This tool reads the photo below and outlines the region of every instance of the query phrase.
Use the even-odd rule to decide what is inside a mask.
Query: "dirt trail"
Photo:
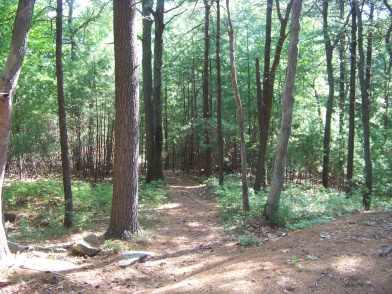
[[[0,288],[4,293],[329,293],[392,293],[392,253],[385,257],[379,257],[379,251],[392,247],[392,213],[357,213],[345,218],[339,218],[331,223],[290,233],[281,238],[271,228],[263,228],[260,247],[239,247],[234,237],[223,233],[223,225],[219,218],[219,210],[214,200],[210,198],[206,187],[189,177],[168,175],[167,181],[170,186],[170,199],[166,204],[158,208],[161,218],[153,223],[152,233],[148,241],[140,243],[136,246],[129,241],[123,244],[125,249],[149,251],[153,254],[143,263],[138,263],[125,269],[119,268],[117,256],[103,255],[79,261],[78,267],[71,269],[42,271],[13,268],[7,277],[16,284]]]

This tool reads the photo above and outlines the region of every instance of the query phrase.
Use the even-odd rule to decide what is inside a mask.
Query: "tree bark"
[[[232,80],[232,83],[237,110],[237,115],[238,119],[240,136],[241,156],[242,197],[243,199],[243,211],[250,211],[249,197],[248,193],[247,172],[247,158],[246,149],[245,134],[243,113],[241,100],[238,87],[236,69],[235,53],[234,44],[234,32],[230,17],[229,0],[226,0],[227,11],[228,17],[228,24],[229,26],[228,31],[230,47],[230,68]]]
[[[387,130],[388,129],[388,125],[389,101],[389,91],[391,80],[392,58],[392,22],[391,22],[389,26],[385,37],[385,41],[387,50],[389,57],[389,62],[386,71],[387,78],[385,82],[384,101],[384,110],[385,108],[383,121],[384,129]],[[387,8],[390,14],[391,16],[392,14],[392,6],[388,4],[387,0],[383,0],[384,4]]]
[[[211,140],[209,130],[209,125],[208,121],[211,117],[210,101],[209,92],[209,50],[210,46],[209,27],[209,22],[211,5],[210,5],[208,0],[204,0],[205,12],[204,42],[204,52],[203,75],[203,118],[206,120],[205,125],[205,171],[205,175],[207,178],[211,176],[212,170],[211,147]]]
[[[346,187],[345,191],[347,196],[350,196],[352,191],[352,183],[354,164],[354,159],[355,125],[355,112],[356,78],[356,58],[357,36],[357,17],[356,13],[355,8],[352,3],[352,16],[351,33],[350,56],[350,77],[349,100],[349,124],[347,161],[346,183]]]
[[[280,200],[281,191],[283,187],[285,166],[289,139],[291,131],[291,127],[294,101],[294,90],[298,57],[298,49],[300,26],[300,19],[302,7],[302,0],[294,0],[292,8],[292,15],[290,29],[290,37],[287,70],[285,84],[283,92],[282,113],[282,119],[276,154],[272,181],[265,208],[266,218],[271,219],[277,211]]]
[[[136,0],[113,0],[114,31],[115,73],[115,107],[116,111],[115,124],[115,137],[113,191],[112,205],[109,228],[105,234],[105,238],[128,238],[139,232],[138,211],[138,166],[139,144],[139,101],[138,78],[138,70],[136,36]]]
[[[288,3],[284,17],[282,17],[279,4],[279,0],[276,0],[277,13],[281,25],[280,27],[279,38],[276,47],[274,59],[272,66],[270,66],[271,26],[272,28],[272,1],[268,0],[267,6],[266,35],[264,59],[263,82],[263,86],[261,95],[258,94],[258,119],[260,131],[259,138],[259,147],[258,160],[254,188],[255,191],[259,191],[263,187],[267,186],[266,163],[266,158],[268,137],[271,115],[272,103],[274,92],[274,84],[276,72],[280,61],[283,44],[286,38],[286,29],[288,22],[293,0]]]
[[[2,188],[4,179],[7,156],[8,146],[10,142],[10,127],[11,121],[12,99],[14,91],[15,90],[26,51],[29,31],[31,24],[32,17],[35,0],[19,0],[18,7],[16,13],[9,53],[2,75],[0,82],[0,264],[7,265],[10,257],[10,252],[8,248],[3,219],[3,213]]]
[[[146,147],[147,170],[146,175],[146,181],[147,183],[151,182],[153,178],[154,168],[154,136],[155,122],[153,104],[153,93],[152,88],[153,84],[152,79],[152,54],[151,43],[152,21],[152,16],[150,10],[152,9],[153,1],[149,0],[142,0],[143,29],[142,50],[142,60],[143,82],[143,92],[145,116]]]
[[[219,181],[219,185],[223,185],[224,179],[223,167],[224,163],[224,147],[222,127],[222,97],[221,76],[221,72],[220,49],[220,0],[217,0],[217,16],[216,23],[217,21],[216,36],[216,60],[217,82],[217,126],[218,148],[218,157],[219,165],[218,163],[219,170],[218,175]]]
[[[162,156],[163,148],[163,131],[162,108],[162,68],[163,46],[163,34],[165,25],[164,22],[164,0],[158,0],[156,6],[156,11],[153,13],[155,22],[155,32],[154,55],[154,86],[153,90],[154,118],[154,163],[153,172],[151,176],[151,181],[164,180],[163,169],[163,160]]]
[[[73,203],[71,185],[71,175],[68,145],[68,140],[66,118],[64,87],[62,63],[62,30],[63,13],[62,0],[57,0],[56,31],[56,72],[57,82],[59,119],[60,135],[61,155],[63,179],[65,212],[64,219],[64,226],[68,228],[73,227]]]
[[[359,7],[357,0],[353,1],[357,16],[358,26],[358,51],[359,55],[358,66],[358,72],[361,92],[362,112],[363,142],[365,166],[365,187],[366,189],[363,194],[363,204],[365,209],[369,211],[371,204],[371,198],[373,182],[372,167],[370,148],[370,89],[371,58],[372,56],[372,33],[368,33],[368,40],[366,56],[365,56],[363,40],[363,33],[362,12]],[[372,21],[374,9],[372,1],[370,4],[370,21]]]
[[[339,41],[340,46],[339,47],[339,70],[340,74],[339,81],[339,172],[339,186],[340,188],[344,187],[344,160],[345,156],[344,139],[344,115],[345,111],[346,89],[345,81],[346,77],[346,64],[345,60],[346,46],[345,34],[341,34]],[[339,0],[339,6],[340,18],[344,20],[344,0]]]
[[[328,0],[323,0],[323,7],[322,11],[323,21],[323,32],[325,48],[327,68],[328,83],[328,87],[329,91],[328,95],[326,111],[326,116],[324,133],[323,146],[323,161],[322,182],[324,187],[327,188],[329,187],[330,160],[330,150],[331,130],[332,112],[333,108],[334,92],[334,81],[332,60],[333,56],[333,49],[329,35],[328,28]]]

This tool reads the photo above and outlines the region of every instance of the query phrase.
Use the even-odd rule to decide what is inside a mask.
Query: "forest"
[[[362,210],[388,211],[392,210],[392,135],[390,106],[392,55],[392,3],[387,0],[272,0],[258,1],[236,0],[152,0],[133,1],[83,0],[2,0],[0,4],[0,70],[3,74],[0,86],[0,124],[9,128],[0,129],[1,198],[3,205],[1,212],[39,209],[29,199],[56,206],[49,216],[34,218],[46,220],[42,228],[28,230],[30,219],[20,218],[19,235],[2,226],[0,234],[12,241],[47,239],[50,232],[58,237],[67,233],[66,228],[91,229],[88,218],[105,218],[105,244],[113,250],[112,239],[126,240],[147,230],[160,216],[151,210],[168,201],[171,190],[185,178],[205,187],[208,195],[216,200],[225,231],[234,226],[240,246],[259,245],[261,238],[255,233],[266,224],[291,230],[322,224],[344,214]],[[19,69],[11,92],[4,87],[16,36],[19,5],[29,6],[31,14],[25,28],[26,38],[21,42]],[[9,255],[5,238],[0,236],[0,261]],[[42,235],[33,237],[31,231],[42,229]]]

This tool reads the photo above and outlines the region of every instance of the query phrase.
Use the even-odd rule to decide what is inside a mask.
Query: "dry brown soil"
[[[6,272],[0,280],[0,292],[5,293],[329,293],[392,293],[392,253],[384,257],[379,256],[379,252],[392,247],[392,213],[358,212],[347,217],[338,218],[330,223],[294,232],[283,233],[272,228],[263,227],[259,228],[261,242],[259,247],[240,247],[235,236],[223,232],[217,205],[209,195],[206,187],[185,176],[177,177],[167,177],[170,188],[170,201],[158,209],[160,217],[152,222],[152,233],[136,242],[121,241],[122,251],[147,251],[151,254],[145,262],[122,268],[118,266],[119,254],[102,253],[92,258],[78,258],[58,253],[42,253],[34,251],[20,254],[16,259],[16,264]],[[73,242],[72,238],[81,237],[76,235],[62,242]],[[103,235],[105,227],[95,234]]]

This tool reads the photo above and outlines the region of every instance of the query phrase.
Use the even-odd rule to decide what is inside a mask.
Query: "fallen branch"
[[[379,256],[383,257],[387,256],[391,251],[392,253],[392,247],[385,250],[381,251],[380,250]]]
[[[314,285],[317,289],[318,285],[318,282],[324,277],[328,275],[331,271],[331,269],[328,269],[325,273],[315,280],[317,281],[314,282]]]

